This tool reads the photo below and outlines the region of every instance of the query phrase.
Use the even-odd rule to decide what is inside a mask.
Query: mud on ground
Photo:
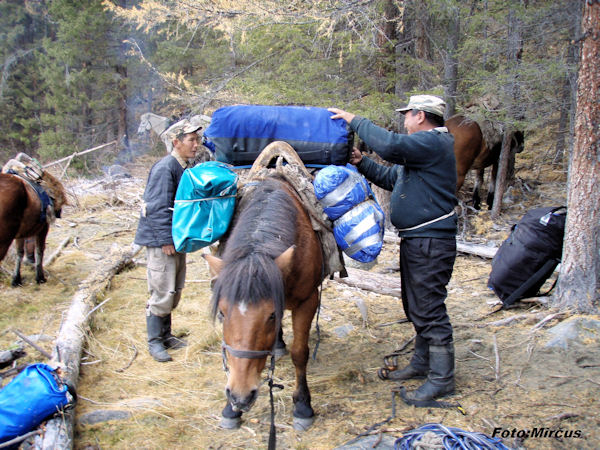
[[[93,313],[79,379],[75,449],[114,449],[267,448],[270,410],[266,385],[261,388],[261,395],[238,431],[224,431],[218,427],[220,412],[225,403],[220,326],[209,319],[209,274],[199,251],[188,256],[187,285],[179,308],[173,314],[174,331],[188,339],[189,347],[172,352],[173,363],[156,363],[147,353],[144,308],[147,293],[143,252],[138,255],[137,266],[116,276],[99,302],[105,303]],[[535,437],[521,440],[511,436],[503,441],[507,446],[537,449],[597,448],[600,444],[599,418],[600,352],[598,335],[570,344],[567,349],[546,348],[547,329],[566,317],[561,317],[539,324],[553,312],[534,303],[489,315],[498,299],[486,286],[491,261],[476,256],[458,255],[446,302],[455,331],[456,359],[456,394],[447,400],[461,404],[462,409],[410,408],[397,399],[395,417],[383,427],[386,435],[397,437],[404,431],[432,422],[493,435],[495,427],[515,437],[532,428],[576,432],[580,438]],[[352,288],[330,280],[323,284],[319,350],[315,361],[309,361],[308,379],[317,420],[307,432],[292,430],[293,365],[288,355],[276,364],[275,381],[285,388],[274,392],[278,448],[330,449],[344,444],[391,415],[393,383],[379,380],[376,374],[384,355],[404,345],[415,334],[410,324],[396,322],[404,317],[400,299]],[[12,289],[8,275],[0,272],[0,350],[12,347],[17,339],[13,327],[28,335],[42,335],[37,343],[49,352],[75,290],[91,269],[103,264],[107,253],[128,247],[133,239],[149,160],[128,168],[134,178],[99,181],[69,180],[72,202],[49,233],[48,254],[68,235],[73,239],[53,264],[47,267],[48,283],[36,286],[32,269],[24,267],[25,286]],[[461,233],[464,239],[498,245],[508,234],[509,228],[528,208],[564,204],[564,175],[552,183],[540,184],[540,170],[521,169],[502,219],[493,224],[487,211],[477,213],[467,208],[461,219]],[[372,271],[398,277],[398,248],[387,243]],[[121,411],[120,419],[94,423],[94,411]],[[26,362],[45,361],[33,348],[26,346]],[[284,320],[285,340],[291,341],[289,316]],[[523,315],[527,317],[501,326],[493,323]],[[411,346],[399,358],[399,365],[409,361]],[[311,350],[317,342],[313,323]],[[411,380],[406,387],[416,387],[420,382]],[[2,264],[6,270],[12,267],[7,259]]]

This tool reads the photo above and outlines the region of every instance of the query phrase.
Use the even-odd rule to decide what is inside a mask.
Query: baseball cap
[[[180,135],[184,134],[193,133],[197,131],[203,127],[196,123],[191,122],[187,119],[182,119],[172,125],[163,132],[161,136],[163,139],[167,139],[171,141]]]
[[[405,113],[410,110],[416,110],[429,112],[443,117],[444,115],[446,104],[442,99],[436,96],[430,95],[415,95],[410,97],[409,101],[408,106],[401,108],[395,110],[399,112]]]

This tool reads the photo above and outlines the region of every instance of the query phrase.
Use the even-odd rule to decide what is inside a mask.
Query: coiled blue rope
[[[448,450],[462,449],[467,450],[510,450],[510,448],[504,445],[499,438],[492,438],[482,433],[474,432],[468,432],[457,428],[444,426],[440,424],[431,423],[405,433],[403,437],[396,440],[394,446],[394,450],[410,450],[414,444],[418,443],[425,433],[432,432],[442,437],[442,445]]]

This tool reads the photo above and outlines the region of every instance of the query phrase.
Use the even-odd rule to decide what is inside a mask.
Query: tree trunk
[[[522,50],[522,44],[520,24],[515,8],[511,7],[508,14],[508,46],[507,50],[508,68],[510,73],[508,85],[506,87],[506,98],[505,103],[507,107],[508,115],[505,125],[501,151],[498,164],[498,172],[491,216],[494,221],[499,217],[501,211],[503,196],[506,189],[514,174],[514,166],[515,156],[513,152],[511,144],[514,136],[514,130],[513,121],[517,119],[517,108],[519,93],[518,78],[519,66]]]
[[[450,22],[448,40],[448,46],[446,56],[444,59],[444,86],[446,106],[445,119],[455,114],[456,104],[456,97],[458,81],[458,65],[457,54],[459,42],[460,26],[460,19],[458,6],[453,6],[450,11]]]
[[[576,64],[579,59],[580,47],[579,39],[581,32],[581,18],[582,14],[581,7],[583,2],[580,0],[574,2],[574,10],[570,15],[570,42],[568,46],[566,61],[568,67],[564,82],[560,108],[559,126],[556,135],[556,140],[555,155],[553,163],[558,164],[564,160],[565,151],[568,149],[569,155],[572,151],[574,128],[574,116],[576,108],[577,90],[577,79]]]
[[[557,291],[552,301],[552,305],[562,309],[573,308],[576,312],[589,313],[597,313],[600,299],[600,191],[597,186],[600,175],[600,109],[598,105],[598,92],[600,92],[600,76],[598,69],[600,62],[600,2],[586,2],[583,10],[582,29],[584,34],[578,83],[578,99],[575,126],[575,141],[569,171],[567,207],[568,208],[563,255]]]

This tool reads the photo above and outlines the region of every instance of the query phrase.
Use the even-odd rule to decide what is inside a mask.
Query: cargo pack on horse
[[[498,168],[498,162],[502,143],[501,135],[493,137],[488,135],[486,139],[479,124],[475,121],[460,115],[454,115],[445,121],[445,125],[455,139],[454,148],[457,170],[457,193],[462,186],[467,173],[472,169],[478,171],[473,191],[473,205],[475,209],[480,209],[480,196],[479,191],[483,181],[485,168],[492,166],[487,197],[488,209],[492,208],[495,189],[495,185]],[[517,131],[513,136],[511,144],[511,150],[516,152],[523,151],[523,132]]]
[[[36,241],[35,258],[36,280],[38,284],[46,281],[43,269],[43,259],[46,237],[49,229],[49,225],[53,220],[61,215],[61,208],[67,203],[65,191],[59,180],[47,172],[43,172],[38,183],[28,181],[14,174],[0,173],[0,262],[4,258],[13,240],[16,242],[16,263],[11,284],[16,287],[22,283],[20,268],[24,253],[24,239],[30,237],[35,237]],[[33,186],[37,184],[46,193],[49,200],[48,204],[42,201],[39,194]]]
[[[291,310],[293,329],[293,342],[290,349],[296,372],[296,388],[293,394],[294,408],[294,427],[304,429],[312,423],[314,416],[306,375],[306,370],[309,353],[308,341],[311,324],[319,303],[318,287],[324,276],[322,249],[320,241],[311,224],[309,213],[289,183],[280,177],[266,177],[251,191],[245,194],[237,210],[231,230],[223,245],[222,258],[205,254],[212,276],[216,278],[213,288],[212,311],[223,323],[223,356],[228,375],[226,388],[227,404],[223,412],[222,427],[231,428],[239,426],[242,413],[248,411],[256,400],[261,382],[261,374],[270,355],[269,383],[272,384],[272,371],[274,367],[274,354],[284,309]]]

